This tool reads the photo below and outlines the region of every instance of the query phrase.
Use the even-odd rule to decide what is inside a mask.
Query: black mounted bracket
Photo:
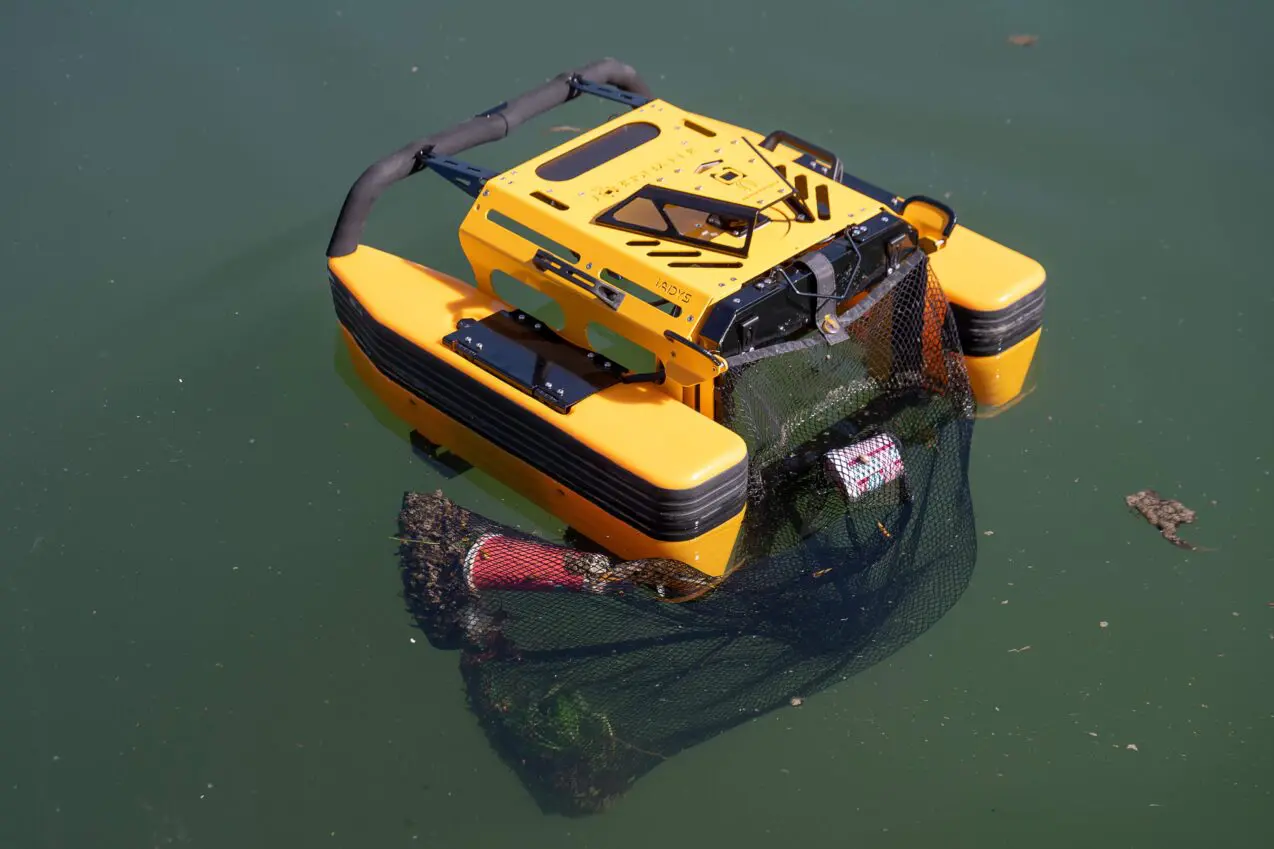
[[[448,157],[434,155],[431,147],[420,150],[417,155],[412,173],[427,169],[431,170],[476,199],[488,181],[496,176],[498,172],[476,166],[466,162]]]
[[[588,274],[576,267],[559,259],[541,248],[533,258],[532,263],[537,270],[555,275],[578,286],[593,295],[603,304],[613,310],[618,310],[624,299],[626,293]]]
[[[596,83],[587,80],[578,74],[572,74],[567,81],[571,89],[567,99],[572,101],[582,93],[595,96],[635,108],[645,105],[650,102],[653,98],[634,92],[625,90],[613,85]]]

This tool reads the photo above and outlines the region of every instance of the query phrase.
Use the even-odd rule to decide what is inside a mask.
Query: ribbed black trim
[[[1045,300],[1045,285],[1041,284],[1038,288],[1008,307],[993,311],[977,311],[952,303],[951,307],[954,314],[963,353],[967,356],[992,356],[1007,350],[1029,336],[1041,327]]]
[[[337,317],[372,363],[383,375],[428,404],[654,540],[673,542],[695,539],[740,513],[747,499],[748,458],[711,480],[686,490],[670,490],[655,486],[578,441],[567,432],[494,391],[375,321],[334,275],[329,275]]]

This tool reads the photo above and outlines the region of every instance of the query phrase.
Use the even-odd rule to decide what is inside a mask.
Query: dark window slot
[[[619,203],[597,216],[595,223],[690,246],[742,257],[747,257],[753,230],[765,219],[756,209],[740,204],[648,184]]]
[[[645,122],[633,122],[621,126],[603,135],[584,143],[537,167],[535,173],[542,179],[557,182],[571,180],[584,174],[596,167],[614,159],[657,137],[661,131],[658,126]]]
[[[496,210],[492,209],[487,211],[489,220],[530,241],[538,247],[562,258],[568,258],[576,263],[580,258],[580,254],[552,240],[535,230],[519,222]]]
[[[558,302],[552,297],[498,269],[491,273],[492,287],[497,297],[514,308],[534,316],[540,321],[557,331],[563,330],[565,326],[565,314]]]
[[[642,301],[666,313],[674,318],[679,317],[682,311],[681,307],[670,302],[666,299],[648,290],[644,287],[608,269],[603,269],[600,274],[601,279],[627,292]]]
[[[565,210],[569,208],[567,204],[540,191],[536,191],[531,194],[532,197],[558,210]]]
[[[830,210],[829,191],[826,184],[821,183],[816,186],[815,192],[817,215],[820,220],[828,220],[830,217]]]

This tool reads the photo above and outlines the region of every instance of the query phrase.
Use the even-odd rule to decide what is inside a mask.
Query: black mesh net
[[[401,556],[409,608],[434,645],[459,650],[469,702],[493,745],[545,809],[569,815],[601,810],[660,761],[751,718],[807,697],[889,656],[936,622],[960,596],[972,573],[976,547],[966,472],[974,406],[948,305],[922,254],[918,254],[844,314],[833,345],[818,331],[804,340],[737,357],[718,385],[719,420],[742,436],[749,448],[750,494],[743,532],[726,576],[712,580],[679,561],[621,561],[583,540],[549,541],[488,520],[435,493],[408,493],[400,516]]]

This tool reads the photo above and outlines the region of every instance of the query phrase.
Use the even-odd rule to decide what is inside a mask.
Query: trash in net
[[[457,652],[468,703],[492,745],[545,811],[574,815],[604,810],[646,773],[685,750],[767,712],[797,703],[874,665],[924,633],[957,601],[972,575],[976,548],[967,470],[975,407],[951,312],[924,254],[917,252],[864,300],[840,314],[836,344],[815,329],[800,340],[734,356],[718,382],[718,420],[742,437],[748,449],[748,497],[744,522],[726,573],[716,578],[671,559],[622,560],[569,530],[561,539],[544,539],[481,516],[437,492],[406,493],[399,518],[400,560],[408,609],[434,646]]]

